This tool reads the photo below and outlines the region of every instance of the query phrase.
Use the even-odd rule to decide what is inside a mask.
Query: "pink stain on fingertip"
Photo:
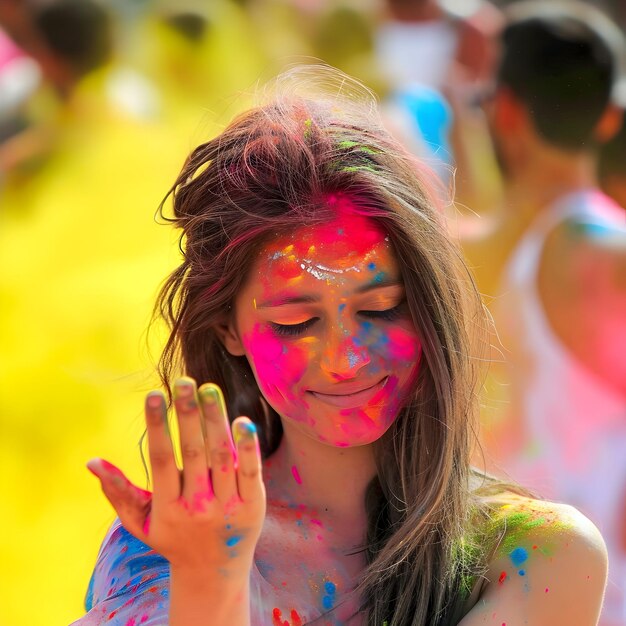
[[[114,465],[104,459],[98,458],[90,460],[87,464],[87,469],[98,478],[101,479],[100,474],[93,468],[99,465],[102,470],[111,477],[117,486],[129,487],[141,498],[147,501],[152,498],[152,493],[149,491],[138,487],[131,483],[121,470]]]

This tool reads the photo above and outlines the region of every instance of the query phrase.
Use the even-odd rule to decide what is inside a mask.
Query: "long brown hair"
[[[459,251],[447,236],[441,215],[431,199],[417,163],[381,125],[373,96],[355,81],[328,68],[298,68],[277,79],[270,101],[239,116],[217,137],[193,150],[167,197],[173,196],[173,223],[182,229],[181,246],[183,262],[166,281],[154,311],[167,320],[172,330],[160,361],[160,372],[167,389],[173,376],[183,371],[200,382],[213,381],[222,386],[231,416],[248,414],[259,426],[263,454],[268,457],[278,446],[282,433],[279,417],[263,400],[247,360],[226,353],[215,329],[230,317],[234,302],[258,250],[270,239],[305,224],[320,223],[329,218],[328,194],[344,193],[367,215],[384,226],[396,254],[406,290],[408,305],[423,346],[423,362],[413,393],[387,433],[375,444],[378,472],[367,491],[368,534],[365,548],[368,564],[357,589],[369,626],[432,626],[458,623],[467,594],[485,562],[483,545],[472,529],[472,520],[480,504],[471,484],[470,453],[476,405],[475,393],[478,360],[474,340],[486,327],[480,300]]]

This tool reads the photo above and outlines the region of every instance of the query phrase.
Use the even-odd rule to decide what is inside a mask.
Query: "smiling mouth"
[[[309,390],[308,392],[317,399],[327,404],[341,408],[354,408],[365,405],[383,389],[388,379],[386,375],[383,379],[371,386],[354,392],[341,394],[342,393],[325,393]]]

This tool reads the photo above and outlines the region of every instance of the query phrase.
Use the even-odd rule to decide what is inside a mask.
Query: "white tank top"
[[[509,356],[513,406],[524,420],[527,438],[518,457],[503,461],[503,468],[512,478],[541,496],[574,505],[592,520],[602,532],[609,551],[610,572],[602,624],[626,624],[626,554],[620,549],[619,532],[622,521],[620,516],[626,491],[626,400],[577,360],[553,332],[545,315],[538,294],[537,275],[546,237],[562,222],[573,217],[618,224],[623,228],[625,211],[597,190],[587,190],[564,196],[537,217],[513,253],[507,266],[496,319],[505,320],[517,341]]]
[[[405,22],[391,20],[382,24],[375,35],[375,50],[381,69],[393,87],[404,87],[410,84],[420,84],[439,88],[447,75],[451,64],[455,57],[458,45],[458,32],[456,23],[451,19],[444,18],[420,22]]]

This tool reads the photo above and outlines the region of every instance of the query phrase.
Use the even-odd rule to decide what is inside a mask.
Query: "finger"
[[[210,490],[209,475],[206,457],[204,436],[202,430],[201,413],[199,408],[195,382],[190,378],[185,377],[177,380],[174,387],[174,401],[179,424],[181,452],[183,467],[183,484],[182,495],[186,503],[194,510],[200,511],[205,510],[207,501],[213,496]]]
[[[119,469],[105,460],[97,458],[89,461],[87,467],[100,481],[103,492],[115,510],[122,524],[128,531],[139,539],[145,541],[147,537],[149,513],[151,508],[152,494],[148,491],[142,489],[131,483]]]
[[[211,469],[211,480],[213,492],[222,503],[226,503],[237,496],[237,483],[234,469],[235,461],[235,451],[223,396],[219,387],[211,382],[201,386],[199,392],[205,426],[207,455]]]
[[[155,504],[162,502],[167,503],[177,500],[180,495],[180,476],[176,462],[167,419],[167,409],[164,395],[159,391],[152,391],[147,395],[145,403],[145,413],[148,442],[148,451],[152,474]]]
[[[260,450],[256,427],[248,417],[239,417],[233,421],[233,432],[238,462],[237,467],[237,481],[239,497],[245,502],[262,501],[266,497],[262,477],[262,467]]]

